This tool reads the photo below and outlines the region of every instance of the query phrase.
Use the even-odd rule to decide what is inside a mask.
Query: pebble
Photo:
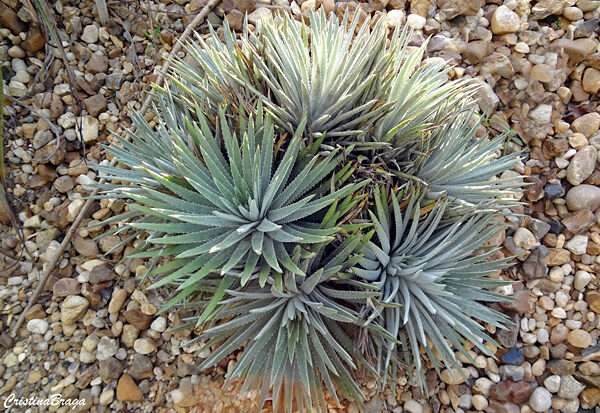
[[[489,405],[488,401],[487,400],[483,395],[477,394],[472,397],[472,403],[473,407],[479,411],[482,411],[487,409]]]
[[[597,151],[595,147],[591,145],[587,145],[580,149],[571,161],[567,170],[567,180],[573,185],[578,185],[580,184],[591,175],[595,168],[597,157]]]
[[[501,4],[494,12],[492,16],[491,23],[491,29],[494,34],[499,35],[507,34],[511,33],[515,33],[519,30],[520,26],[520,19],[518,15],[507,7]]]
[[[74,183],[71,177],[67,175],[59,177],[55,180],[53,185],[56,190],[62,193],[65,193],[69,191],[74,188]]]
[[[554,393],[558,392],[560,388],[561,378],[560,376],[556,375],[551,375],[544,380],[544,386],[549,392]]]
[[[571,126],[574,132],[583,134],[587,139],[593,135],[599,130],[600,126],[600,114],[595,112],[589,113],[579,117],[572,122]]]
[[[569,333],[567,337],[567,341],[573,346],[579,348],[586,348],[590,346],[592,341],[591,335],[587,331],[580,329],[576,329],[578,330],[573,330]]]
[[[594,211],[600,207],[600,188],[594,185],[582,184],[569,189],[566,198],[566,203],[570,211],[577,211],[583,209],[588,209]]]
[[[120,361],[113,357],[109,357],[109,358],[99,361],[98,366],[98,374],[102,380],[106,383],[108,383],[118,378],[121,374],[124,368],[123,364]]]
[[[85,298],[77,295],[71,295],[66,298],[61,305],[61,322],[65,325],[72,325],[84,315],[89,305],[89,301]]]
[[[583,78],[582,83],[583,90],[589,93],[594,94],[598,93],[600,89],[600,70],[590,67],[585,70]]]
[[[105,406],[111,404],[114,399],[114,391],[113,389],[105,388],[102,392],[99,397],[99,400],[100,404],[105,405]]]
[[[530,250],[531,249],[539,244],[536,238],[532,232],[526,228],[520,227],[515,232],[513,236],[513,241],[517,246],[526,250]]]
[[[109,314],[117,314],[123,306],[128,295],[124,289],[114,289],[112,297],[109,303],[108,310]]]
[[[585,388],[585,386],[579,382],[571,375],[566,375],[561,377],[560,388],[557,395],[565,399],[569,400],[576,399],[579,395]]]
[[[411,399],[411,400],[406,401],[404,405],[404,410],[410,413],[422,413],[423,410],[421,405],[416,401]]]
[[[114,356],[117,352],[119,347],[116,339],[112,339],[106,336],[102,336],[99,340],[96,351],[96,357],[98,361],[106,360]]]
[[[123,315],[128,322],[135,327],[140,330],[146,330],[150,325],[152,321],[152,317],[144,313],[140,310],[136,309],[132,309],[124,312]]]
[[[148,338],[138,338],[140,339],[136,339],[133,345],[134,349],[137,353],[145,355],[153,352],[157,349],[156,345],[152,339]]]
[[[133,380],[128,374],[123,374],[120,378],[118,382],[116,391],[118,399],[123,402],[142,402],[143,394],[140,390],[137,385]]]
[[[580,270],[575,273],[574,286],[577,290],[582,291],[583,291],[588,284],[589,284],[592,279],[592,275],[588,272],[586,271]]]
[[[151,323],[150,328],[153,330],[161,333],[165,331],[167,326],[166,318],[162,317],[158,317]]]
[[[533,110],[529,113],[529,117],[533,120],[540,125],[545,125],[550,123],[552,112],[552,106],[547,104],[540,104]]]
[[[407,25],[413,29],[414,30],[419,30],[423,29],[426,23],[426,21],[425,17],[423,17],[417,14],[409,14],[407,18]]]
[[[522,363],[523,359],[523,353],[522,348],[514,348],[512,349],[511,349],[506,353],[502,356],[502,362],[506,364],[518,364]]]
[[[270,9],[265,7],[262,7],[255,9],[252,13],[248,14],[247,18],[250,23],[255,25],[261,21],[261,20],[270,18],[272,15],[272,13]]]
[[[537,387],[533,392],[529,400],[529,405],[535,412],[541,413],[549,410],[552,405],[552,396],[549,391],[542,387]]]
[[[43,335],[47,332],[49,328],[49,324],[46,320],[42,319],[33,319],[29,321],[28,320],[26,327],[28,331],[34,334],[38,334]]]
[[[564,246],[571,252],[577,255],[581,255],[585,253],[587,249],[588,239],[585,235],[574,235]]]
[[[99,35],[99,30],[97,26],[93,24],[86,26],[83,31],[83,33],[80,38],[87,43],[95,43],[98,41]]]
[[[441,376],[442,381],[447,384],[462,384],[466,379],[461,375],[459,371],[455,369],[452,370],[452,372],[448,369],[442,371]],[[462,372],[467,379],[470,375],[470,371],[466,368],[462,368]],[[451,376],[454,375],[454,377]]]

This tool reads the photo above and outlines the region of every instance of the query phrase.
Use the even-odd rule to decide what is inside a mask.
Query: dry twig
[[[26,314],[35,303],[39,296],[50,275],[61,258],[73,235],[78,228],[89,209],[94,199],[87,199],[65,236],[58,249],[50,260],[39,281],[35,291],[29,301],[27,306],[20,315],[11,332],[12,337],[16,337],[17,333],[25,318]],[[208,4],[200,11],[186,28],[178,41],[163,64],[161,72],[157,79],[156,84],[161,86],[165,79],[164,74],[168,69],[172,58],[178,53],[186,40],[197,26],[201,23],[212,9],[219,4],[221,0],[210,0]],[[150,105],[153,96],[149,93],[144,101],[140,112],[144,114]],[[91,197],[96,196],[99,190],[95,189],[91,194]],[[111,162],[111,166],[116,165],[116,157]],[[104,183],[106,178],[102,178],[99,183]]]

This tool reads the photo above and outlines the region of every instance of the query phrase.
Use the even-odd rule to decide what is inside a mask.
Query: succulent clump
[[[364,397],[354,379],[359,372],[377,376],[382,386],[393,385],[398,374],[413,374],[424,385],[424,358],[436,369],[460,367],[455,350],[470,358],[463,345],[468,341],[488,355],[487,343],[495,343],[481,323],[503,328],[508,319],[484,304],[506,300],[493,290],[506,282],[488,276],[505,267],[507,259],[494,259],[495,247],[485,244],[500,228],[505,211],[522,185],[520,179],[495,179],[515,164],[518,154],[502,155],[500,149],[507,135],[477,137],[480,120],[468,80],[449,81],[445,63],[421,64],[425,47],[409,47],[409,30],[388,32],[383,23],[335,18],[322,13],[311,16],[310,24],[300,23],[285,15],[264,21],[252,33],[245,29],[239,38],[225,25],[223,40],[214,31],[208,43],[199,37],[186,46],[187,57],[174,62],[167,87],[155,89],[157,127],[153,128],[139,115],[132,116],[136,131],[130,131],[131,142],[118,137],[107,149],[120,160],[119,167],[96,167],[109,178],[101,196],[128,198],[127,211],[111,220],[121,222],[116,231],[137,244],[130,257],[150,258],[148,276],[155,287],[172,287],[174,295],[161,311],[181,307],[198,309],[186,326],[205,326],[199,338],[212,352],[199,368],[209,368],[234,351],[243,351],[227,380],[240,382],[242,390],[259,390],[262,404],[270,399],[275,411],[326,411],[325,390],[339,403],[339,394],[361,401]]]

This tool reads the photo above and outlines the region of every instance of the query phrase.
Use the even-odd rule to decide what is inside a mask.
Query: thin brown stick
[[[22,312],[12,330],[11,335],[14,338],[23,322],[26,314],[29,310],[36,302],[43,288],[52,272],[61,258],[73,235],[81,223],[84,217],[87,213],[93,201],[92,199],[87,199],[65,236],[58,249],[49,262],[35,290],[26,307]],[[208,14],[221,0],[211,0],[196,16],[186,28],[180,38],[177,44],[174,46],[162,67],[162,72],[157,79],[156,84],[161,86],[164,81],[164,73],[168,70],[171,60],[180,49],[187,38],[192,32],[204,19]],[[140,113],[144,114],[150,105],[152,97],[149,93],[142,105]],[[97,187],[91,194],[92,197],[98,194],[99,190]],[[115,166],[117,158],[113,158],[110,165]],[[103,183],[107,180],[103,178],[98,182]]]

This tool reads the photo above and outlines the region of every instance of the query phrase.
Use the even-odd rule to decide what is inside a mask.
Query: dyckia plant
[[[127,211],[104,222],[118,225],[106,233],[121,233],[124,245],[136,239],[136,247],[130,257],[151,258],[147,274],[155,287],[173,288],[172,297],[162,310],[185,307],[198,310],[183,327],[204,327],[197,338],[212,353],[199,364],[201,369],[211,367],[230,354],[241,351],[227,381],[260,392],[262,406],[269,401],[275,411],[327,411],[329,401],[341,403],[341,396],[362,402],[364,397],[356,380],[360,375],[374,375],[384,385],[394,386],[399,374],[413,375],[424,386],[424,368],[430,363],[435,369],[460,367],[455,351],[470,357],[464,346],[469,342],[489,356],[488,343],[495,343],[481,324],[503,328],[508,319],[484,304],[508,299],[493,290],[505,282],[488,276],[507,266],[507,260],[492,260],[496,248],[485,244],[498,230],[521,185],[520,179],[498,179],[494,176],[513,167],[518,155],[500,156],[503,138],[476,137],[479,120],[468,80],[447,81],[449,68],[442,63],[421,65],[426,45],[416,48],[407,46],[411,35],[407,30],[389,33],[381,20],[370,29],[370,22],[321,14],[312,15],[308,26],[285,15],[261,22],[252,33],[245,28],[239,39],[225,23],[222,41],[214,30],[209,43],[200,39],[187,45],[188,58],[176,61],[166,88],[155,87],[157,127],[153,128],[139,115],[132,116],[136,131],[130,131],[131,142],[120,138],[107,148],[120,161],[119,167],[96,167],[108,179],[101,196],[129,198]]]

